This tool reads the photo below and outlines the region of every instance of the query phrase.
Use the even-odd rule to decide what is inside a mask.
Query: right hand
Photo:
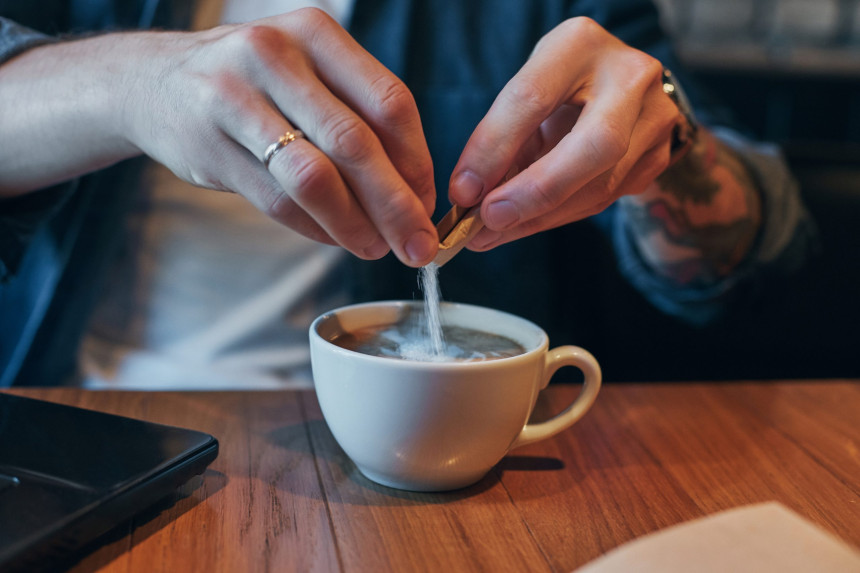
[[[305,9],[245,24],[218,27],[204,32],[140,34],[148,47],[132,56],[138,65],[125,108],[125,129],[132,144],[167,167],[184,180],[202,187],[238,192],[272,218],[315,240],[341,245],[359,257],[376,260],[392,250],[403,263],[415,267],[429,263],[437,252],[438,238],[430,218],[435,202],[432,165],[414,99],[404,84],[355,42],[341,26],[319,9]],[[265,149],[285,132],[301,130],[307,139],[296,139],[272,157],[268,170],[261,162]]]

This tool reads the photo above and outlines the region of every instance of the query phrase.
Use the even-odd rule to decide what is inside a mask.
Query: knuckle
[[[506,91],[508,97],[511,103],[518,108],[523,110],[528,116],[546,117],[550,115],[556,106],[556,99],[554,95],[549,92],[545,82],[533,81],[527,78],[523,78],[522,81],[515,81],[511,83]]]
[[[229,94],[232,92],[230,83],[230,78],[224,74],[217,74],[210,77],[205,77],[200,81],[194,82],[193,87],[193,98],[195,107],[202,112],[201,116],[211,118],[222,112],[222,110],[229,100]]]
[[[435,185],[433,184],[435,175],[432,163],[431,161],[422,161],[411,163],[405,168],[408,170],[407,177],[407,181],[415,181],[421,183],[426,183],[426,193],[435,193]]]
[[[558,190],[549,185],[546,181],[538,178],[530,178],[525,182],[524,195],[529,198],[530,210],[538,214],[546,213],[554,209],[560,204],[562,199],[559,195]]]
[[[585,53],[594,48],[597,44],[605,39],[606,34],[602,27],[594,20],[586,16],[577,16],[562,21],[540,39],[534,47],[533,54],[540,52],[548,46],[558,42],[579,52]]]
[[[586,141],[587,149],[586,151],[591,161],[596,165],[603,168],[608,168],[618,163],[626,154],[629,148],[629,134],[621,127],[612,121],[606,120],[601,124],[599,129],[593,129]]]
[[[290,14],[300,26],[312,33],[327,29],[335,23],[334,19],[322,9],[315,7],[305,7],[294,11]]]
[[[326,139],[332,142],[331,154],[339,160],[354,164],[361,164],[369,157],[374,146],[375,137],[369,127],[356,116],[349,114],[341,114],[330,121],[324,130],[327,134]]]
[[[597,205],[609,204],[615,200],[621,193],[621,187],[625,181],[625,174],[619,172],[615,170],[610,170],[605,177],[601,178],[601,183],[597,188],[594,204]]]
[[[281,188],[270,192],[266,206],[263,210],[266,215],[272,219],[283,224],[289,224],[295,217],[300,208],[289,194]]]
[[[430,204],[435,204],[435,184],[433,167],[431,162],[427,161],[409,161],[402,165],[398,165],[398,171],[405,181],[410,185],[421,201]]]
[[[226,191],[235,189],[234,185],[237,181],[230,170],[224,170],[221,166],[227,164],[228,155],[224,153],[222,148],[223,144],[216,135],[209,133],[203,133],[201,141],[206,141],[206,147],[213,150],[211,154],[205,157],[190,157],[186,160],[184,165],[172,166],[170,167],[179,177],[197,187],[222,191]]]
[[[600,28],[596,21],[586,16],[576,16],[568,19],[559,24],[558,28],[567,32],[579,35],[591,33],[597,28]]]
[[[579,42],[583,42],[585,46],[592,45],[602,40],[607,33],[602,26],[593,19],[586,16],[578,16],[566,20],[557,26],[556,30],[570,38],[574,38]]]
[[[663,64],[655,58],[643,52],[637,50],[631,57],[636,58],[645,84],[649,86],[657,82],[661,79],[663,71]]]
[[[290,171],[290,179],[292,183],[291,194],[300,205],[308,205],[319,201],[326,191],[333,185],[334,169],[322,154],[305,154],[301,157],[295,156]]]
[[[355,252],[360,255],[368,252],[376,242],[379,236],[375,229],[367,221],[361,220],[344,228],[338,239],[341,244],[348,246]]]
[[[410,192],[400,191],[390,195],[385,202],[374,206],[379,222],[387,226],[399,222],[409,220],[413,212],[414,202]]]
[[[384,123],[401,124],[410,121],[417,116],[417,110],[414,98],[409,89],[400,81],[395,78],[387,76],[381,76],[372,82],[371,91],[375,96],[371,113],[375,117]]]
[[[220,177],[208,171],[204,172],[195,169],[189,170],[188,180],[191,184],[197,187],[221,191],[227,191],[228,187]]]
[[[235,31],[226,38],[227,50],[221,54],[221,63],[227,65],[232,61],[243,69],[276,69],[288,65],[293,66],[297,63],[302,61],[302,57],[298,57],[300,50],[288,33],[283,29],[269,25],[256,23],[237,27]]]
[[[234,73],[227,70],[222,70],[215,73],[198,84],[198,99],[197,103],[198,109],[203,111],[202,116],[213,119],[227,115],[243,117],[243,121],[253,114],[247,114],[248,102],[248,92],[244,82]]]
[[[627,75],[629,86],[631,91],[635,90],[640,92],[644,92],[648,89],[658,84],[662,74],[663,66],[658,60],[643,52],[636,50],[630,50],[626,55],[626,61],[629,72]]]
[[[433,182],[435,175],[432,161],[428,160],[428,161],[417,162],[415,165],[416,174],[416,178],[421,181]],[[435,187],[431,185],[431,189],[435,189]]]
[[[240,48],[246,52],[254,55],[261,54],[265,54],[284,45],[285,38],[283,32],[279,29],[272,26],[261,24],[254,24],[238,28],[235,35],[235,40]]]
[[[328,49],[331,45],[332,40],[343,35],[344,31],[340,24],[325,11],[317,7],[305,7],[290,12],[287,25],[294,38],[312,52],[318,49]]]

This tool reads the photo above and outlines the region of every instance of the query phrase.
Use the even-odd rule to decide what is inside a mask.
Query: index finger
[[[413,95],[402,81],[351,38],[346,36],[341,44],[326,43],[312,46],[313,53],[319,74],[325,84],[369,125],[377,137],[395,169],[420,199],[428,215],[432,215],[435,205],[435,188],[431,156],[426,142],[420,117]]]
[[[284,115],[306,133],[308,137],[335,165],[349,188],[380,233],[401,261],[411,266],[420,266],[432,260],[439,243],[430,217],[435,201],[432,166],[414,100],[404,84],[360,46],[332,19],[319,10],[303,10],[299,17],[285,18],[283,24],[294,37],[303,39],[301,46],[308,64],[303,65],[283,56],[267,61],[266,90]]]
[[[593,102],[596,92],[601,92],[601,97],[621,97],[625,94],[613,94],[602,85],[614,83],[612,56],[620,52],[633,50],[588,18],[575,18],[562,23],[545,36],[537,45],[531,57],[503,89],[468,141],[452,174],[449,191],[452,202],[464,205],[476,204],[501,182],[506,172],[514,166],[518,155],[531,138],[543,139],[541,125],[565,104],[584,107],[591,102],[591,112],[597,111]],[[639,113],[635,109],[628,113],[613,119],[619,132],[623,132]],[[589,172],[595,175],[606,169],[609,165],[593,165]]]
[[[412,94],[398,78],[363,48],[337,24],[324,16],[319,25],[329,27],[337,41],[332,41],[328,34],[313,34],[309,48],[317,71],[324,84],[370,127],[373,137],[366,134],[357,136],[358,147],[370,146],[370,152],[346,150],[346,156],[340,156],[339,150],[333,150],[332,156],[368,214],[401,260],[410,264],[423,263],[434,254],[438,242],[433,225],[429,218],[435,207],[436,196],[431,157],[424,136],[419,114]],[[426,216],[417,216],[411,194],[417,198]]]

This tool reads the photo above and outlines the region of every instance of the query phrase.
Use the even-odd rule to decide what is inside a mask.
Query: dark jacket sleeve
[[[55,213],[72,191],[74,184],[68,183],[12,199],[0,200],[0,284],[6,280],[16,272],[27,246],[39,227]],[[0,66],[17,55],[31,48],[56,41],[55,39],[20,25],[10,20],[0,17]],[[0,141],[5,140],[0,127]],[[2,181],[2,171],[0,171],[0,181]]]
[[[744,297],[749,302],[766,290],[772,279],[788,275],[802,266],[817,245],[817,230],[801,199],[799,188],[778,146],[752,140],[737,123],[731,112],[698,86],[676,56],[671,40],[662,29],[658,12],[650,0],[590,0],[573,4],[590,6],[586,13],[624,42],[657,58],[672,71],[687,93],[700,123],[710,128],[718,138],[737,151],[758,184],[762,196],[763,220],[755,245],[744,263],[734,273],[712,284],[680,285],[653,272],[638,253],[623,210],[613,206],[596,219],[611,238],[621,273],[644,297],[661,310],[692,324],[704,324],[722,315],[731,307],[743,307]]]

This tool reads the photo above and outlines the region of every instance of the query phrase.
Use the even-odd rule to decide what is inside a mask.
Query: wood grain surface
[[[776,500],[857,547],[860,541],[860,382],[849,380],[795,382],[609,385],[602,390],[593,409],[573,428],[549,440],[513,451],[478,485],[444,495],[403,492],[376,485],[362,477],[330,436],[313,392],[115,392],[68,389],[12,389],[7,392],[204,431],[218,437],[221,453],[201,478],[192,481],[176,497],[111,532],[75,559],[74,571],[375,571],[570,571],[628,540],[681,522],[745,504]],[[542,394],[534,417],[547,417],[570,401],[579,388],[555,384]]]

